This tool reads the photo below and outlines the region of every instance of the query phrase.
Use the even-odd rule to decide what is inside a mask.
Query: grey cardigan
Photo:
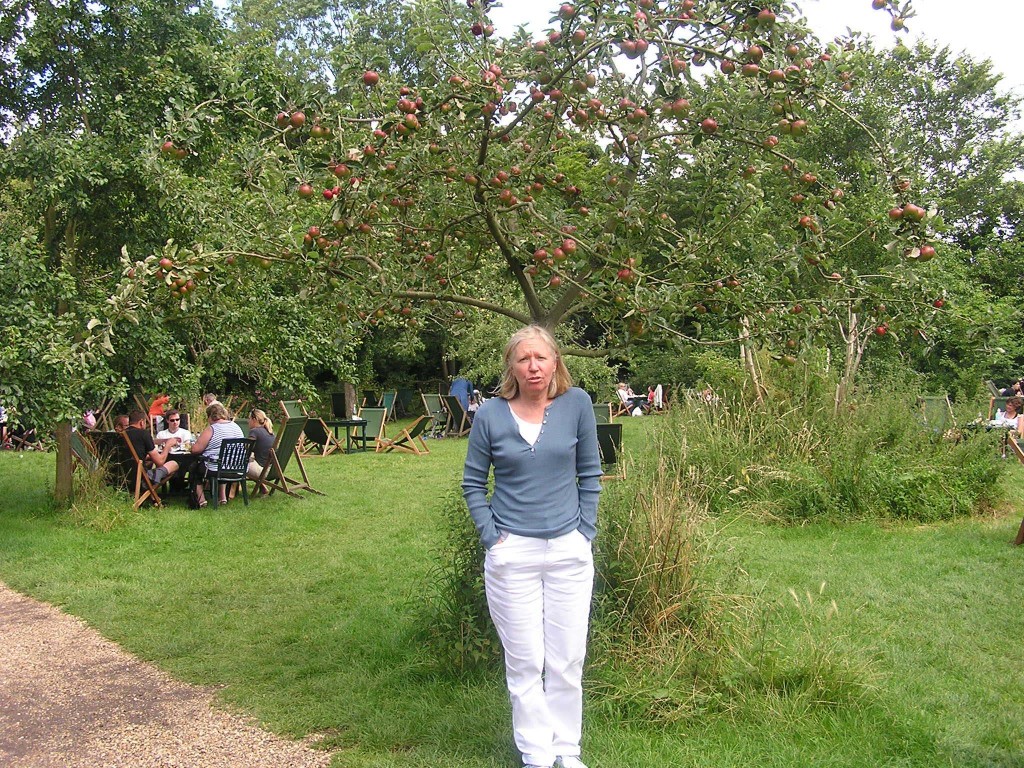
[[[537,538],[555,538],[577,529],[591,541],[596,537],[597,508],[602,473],[596,433],[596,422],[590,398],[582,389],[571,388],[552,402],[546,409],[539,438],[532,447],[523,439],[506,399],[493,398],[482,404],[474,419],[470,435],[462,486],[465,498],[483,545],[488,549],[506,532]],[[488,477],[493,467],[495,489],[488,500]]]

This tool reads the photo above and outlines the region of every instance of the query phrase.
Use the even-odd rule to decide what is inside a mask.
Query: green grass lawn
[[[244,508],[240,498],[226,509],[191,511],[179,500],[108,533],[71,524],[49,506],[53,455],[0,453],[0,578],[19,591],[59,605],[131,651],[186,681],[219,687],[224,704],[251,713],[274,730],[296,736],[324,733],[324,744],[336,749],[335,766],[511,768],[517,764],[510,740],[508,702],[499,676],[458,683],[437,675],[417,638],[417,610],[441,531],[441,499],[459,483],[465,440],[430,441],[429,457],[359,454],[307,459],[311,480],[327,497],[257,499]],[[738,519],[721,527],[729,558],[743,567],[745,587],[774,606],[771,655],[780,659],[779,673],[762,693],[670,726],[625,726],[593,712],[586,720],[585,753],[592,768],[667,766],[1024,766],[1024,664],[1018,660],[1016,641],[1024,635],[1024,613],[1015,608],[1024,593],[1024,550],[1009,546],[1023,512],[1024,472],[1016,466],[1007,479],[1007,490],[1018,501],[995,515],[932,526],[821,525],[781,528]],[[828,676],[848,670],[863,691],[856,699],[818,704],[787,693],[784,657],[810,653],[820,658]],[[642,446],[646,419],[625,420],[627,449]]]

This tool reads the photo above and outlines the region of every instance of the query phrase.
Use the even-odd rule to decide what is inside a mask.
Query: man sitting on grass
[[[132,445],[137,456],[146,464],[147,460],[152,465],[145,470],[149,478],[154,485],[158,485],[177,471],[179,466],[175,460],[168,460],[169,450],[163,452],[157,448],[153,438],[147,426],[148,422],[148,415],[140,410],[133,410],[128,415],[129,425],[125,431],[126,436]]]

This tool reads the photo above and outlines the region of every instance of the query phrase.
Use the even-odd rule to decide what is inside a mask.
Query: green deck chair
[[[407,451],[416,455],[423,455],[430,452],[422,435],[434,418],[425,415],[420,417],[407,428],[401,429],[397,437],[393,439],[382,438],[379,442],[379,451],[388,452],[395,450]]]
[[[304,439],[300,442],[299,451],[301,456],[318,455],[324,457],[338,450],[345,451],[324,421],[318,417],[309,417],[304,430]]]
[[[92,444],[88,437],[75,430],[71,431],[71,444],[70,444],[74,466],[81,466],[90,472],[98,472],[100,463],[96,449]]]
[[[610,403],[595,403],[593,406],[594,415],[598,424],[607,424],[612,422],[612,407]]]
[[[451,436],[462,437],[468,434],[471,427],[471,423],[467,412],[458,398],[454,396],[444,396],[443,399],[448,415],[446,435]]]
[[[997,411],[1005,410],[1006,403],[1009,397],[1003,396],[994,396],[990,398],[988,418],[990,420],[994,419]]]
[[[361,440],[363,449],[366,450],[371,443],[376,453],[382,450],[381,444],[385,437],[385,423],[387,410],[382,408],[362,408],[358,415],[367,422],[362,436],[353,438],[357,441]]]
[[[940,438],[949,430],[955,426],[952,407],[947,395],[940,396],[919,396],[916,401],[921,410],[921,419],[924,427]]]
[[[258,486],[267,486],[272,494],[275,490],[279,490],[291,496],[301,498],[295,491],[306,490],[321,495],[326,495],[311,486],[300,456],[297,449],[298,443],[307,422],[307,417],[303,416],[287,419],[277,433],[274,446],[270,452],[267,463],[258,482]],[[301,474],[301,481],[289,477],[286,472],[293,458]]]
[[[279,402],[283,413],[286,419],[304,417],[308,415],[304,406],[300,400],[281,400]]]
[[[601,479],[625,479],[625,474],[624,468],[619,460],[622,449],[622,423],[597,423],[597,430],[598,445],[601,459],[603,474]]]
[[[444,406],[442,398],[439,394],[421,393],[421,398],[423,402],[425,414],[433,417],[431,424],[430,436],[436,438],[444,437],[447,419],[447,413]]]
[[[385,391],[382,395],[378,405],[386,411],[386,421],[391,421],[395,419],[395,410],[397,395],[397,391]]]

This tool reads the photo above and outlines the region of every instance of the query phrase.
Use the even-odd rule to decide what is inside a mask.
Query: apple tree
[[[419,56],[413,67],[395,71],[364,60],[358,47],[335,52],[330,77],[281,98],[276,111],[248,108],[259,140],[231,150],[246,158],[250,188],[237,196],[235,213],[225,221],[224,242],[180,259],[183,275],[234,256],[267,261],[303,275],[310,300],[336,307],[338,318],[370,328],[388,318],[403,323],[435,322],[445,326],[488,313],[560,328],[584,355],[603,356],[658,335],[699,343],[783,344],[819,319],[827,291],[803,293],[793,288],[858,226],[863,214],[848,207],[839,166],[848,148],[837,143],[835,164],[821,157],[813,165],[799,157],[799,147],[818,133],[827,113],[845,110],[830,94],[844,85],[837,48],[822,49],[787,2],[763,8],[740,2],[566,2],[557,9],[546,36],[531,40],[524,30],[501,39],[490,22],[486,1],[458,4],[438,0],[412,6],[404,41]],[[878,225],[893,255],[891,269],[872,279],[883,294],[913,271],[928,223],[922,218]],[[750,165],[767,169],[778,187],[803,186],[806,208],[783,216],[742,172]],[[899,195],[891,146],[879,140],[863,150],[864,167],[894,206]],[[832,270],[814,269],[808,279],[831,286]],[[847,294],[863,290],[859,280],[842,285]]]

